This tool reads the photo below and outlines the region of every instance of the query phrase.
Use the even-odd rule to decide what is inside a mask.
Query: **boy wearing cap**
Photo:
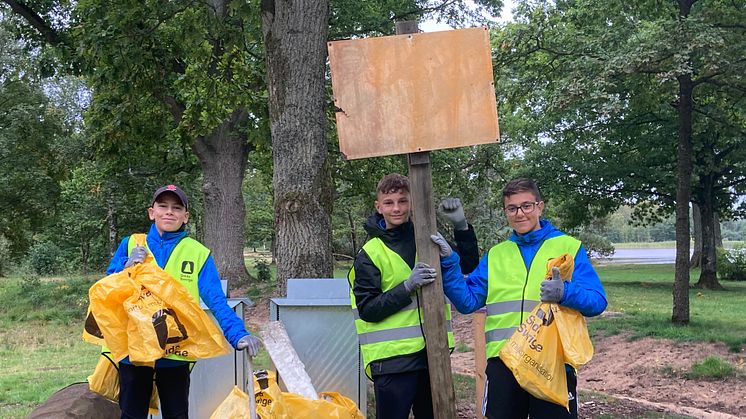
[[[149,219],[154,222],[146,236],[146,246],[139,246],[129,237],[123,239],[115,253],[106,274],[116,273],[136,263],[142,263],[148,252],[152,253],[156,263],[184,286],[202,299],[216,318],[228,342],[238,350],[246,349],[251,356],[256,356],[260,346],[259,340],[247,332],[242,320],[228,307],[217,269],[208,248],[197,241],[187,236],[186,226],[189,216],[187,195],[176,185],[167,185],[155,191],[148,213]],[[190,362],[169,357],[156,361],[154,368],[132,365],[127,357],[119,363],[120,394],[119,402],[123,418],[146,418],[154,380],[157,387],[164,418],[187,418],[190,380]]]

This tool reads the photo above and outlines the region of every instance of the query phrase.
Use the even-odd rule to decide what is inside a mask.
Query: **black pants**
[[[486,384],[487,393],[485,398],[486,404],[486,411],[482,410],[487,419],[524,419],[530,416],[532,419],[543,418],[551,419],[568,418],[577,419],[577,396],[576,389],[577,379],[575,373],[571,371],[567,371],[567,384],[569,395],[569,413],[563,406],[536,398],[520,387],[509,368],[498,358],[490,358],[487,363],[486,374],[487,380]]]
[[[163,418],[184,419],[188,418],[188,401],[190,382],[190,370],[189,365],[156,369],[143,366],[135,366],[130,364],[120,363],[119,368],[120,394],[119,403],[123,419],[138,419],[147,418],[149,402],[152,392],[154,375],[160,401],[160,408]]]
[[[376,418],[381,419],[407,419],[411,409],[416,419],[428,419],[433,418],[432,403],[429,374],[428,369],[408,372],[382,375],[373,377],[375,394]]]

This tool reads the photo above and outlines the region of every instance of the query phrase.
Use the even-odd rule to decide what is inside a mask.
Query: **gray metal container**
[[[348,283],[346,279],[331,278],[288,279],[286,298],[274,298],[270,300],[270,320],[282,321],[289,337],[317,392],[330,391],[338,392],[354,401],[365,417],[367,400],[367,380],[364,371],[350,304]]]
[[[190,375],[191,383],[189,397],[189,417],[196,419],[208,419],[221,402],[228,396],[234,385],[236,385],[245,392],[247,379],[251,373],[247,368],[243,352],[232,350],[229,354],[219,357],[201,360],[196,363]],[[229,307],[234,310],[240,319],[244,320],[244,309],[252,304],[250,299],[231,299],[227,300]],[[209,309],[202,303],[202,307],[209,316],[215,321],[214,317]],[[160,411],[159,415],[151,416],[152,419],[163,419]]]

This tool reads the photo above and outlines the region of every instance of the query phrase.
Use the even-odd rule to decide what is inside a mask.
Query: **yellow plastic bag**
[[[114,402],[118,403],[119,399],[119,393],[120,389],[118,367],[111,359],[102,354],[100,357],[92,375],[87,377],[90,390],[97,393]],[[152,415],[157,415],[159,410],[159,402],[157,389],[154,385],[149,405],[149,413]]]
[[[561,405],[568,409],[568,392],[563,353],[556,322],[553,316],[551,304],[542,303],[535,308],[501,349],[499,357],[512,372],[520,386],[535,397]]]
[[[262,371],[255,373],[254,381],[254,389],[258,416],[262,419],[315,419],[319,418],[332,419],[365,419],[352,400],[336,392],[323,392],[319,394],[320,399],[312,400],[294,393],[282,392],[277,384],[275,375],[272,371],[266,372]]]
[[[252,419],[250,413],[249,402],[250,400],[248,395],[236,386],[234,386],[227,398],[219,405],[210,417],[210,419]]]
[[[553,305],[553,311],[563,351],[564,361],[576,369],[590,361],[594,353],[594,349],[588,333],[587,325],[585,317],[578,311],[557,305]]]
[[[119,379],[118,370],[112,361],[101,355],[92,375],[88,376],[87,379],[91,391],[95,392],[112,401],[118,402],[119,396]]]
[[[193,299],[185,287],[152,262],[135,265],[120,272],[108,276],[95,283],[89,290],[90,307],[82,339],[95,344],[105,344],[111,352],[114,360],[118,361],[129,355],[132,364],[146,365],[171,354],[180,355],[190,359],[211,358],[229,353],[230,348],[221,331]]]
[[[262,419],[277,419],[289,417],[286,413],[285,406],[283,402],[283,393],[277,383],[276,378],[276,374],[272,371],[261,370],[254,372],[253,383],[257,416]]]
[[[552,309],[562,345],[564,358],[565,362],[576,369],[590,361],[594,353],[594,349],[588,333],[587,325],[585,317],[576,310],[553,304]],[[560,277],[565,281],[571,280],[574,268],[574,260],[572,256],[568,254],[563,254],[562,256],[549,260],[547,264],[547,272],[544,279],[551,279],[551,272],[553,267],[558,267],[560,271]]]

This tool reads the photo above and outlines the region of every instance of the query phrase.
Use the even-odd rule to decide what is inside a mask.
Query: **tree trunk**
[[[714,218],[715,240],[715,244],[716,248],[724,248],[719,215],[716,211],[714,214]]]
[[[352,254],[350,256],[354,256],[358,250],[358,246],[356,234],[355,223],[353,219],[351,211],[346,211],[347,216],[350,229],[350,234]]]
[[[717,279],[716,260],[716,237],[715,227],[716,219],[714,189],[716,180],[714,172],[710,171],[699,176],[699,191],[701,206],[702,246],[701,269],[699,280],[695,286],[696,288],[713,289],[724,289]],[[707,150],[707,152],[712,152],[712,150]]]
[[[229,119],[225,121],[208,136],[198,138],[193,145],[193,150],[199,159],[203,172],[204,214],[204,244],[210,249],[221,278],[231,283],[244,283],[250,279],[243,256],[245,209],[241,186],[246,168],[248,156],[248,143],[245,134],[241,134],[239,128],[245,124],[249,114],[243,110],[235,110]]]
[[[117,220],[116,201],[113,187],[109,187],[109,192],[107,198],[107,217],[110,257],[114,255],[118,246],[117,224]]]
[[[277,293],[284,296],[288,278],[332,277],[333,263],[331,244],[331,215],[333,186],[329,169],[326,137],[327,123],[325,112],[325,73],[327,53],[326,44],[328,29],[329,0],[290,0],[284,1],[262,0],[262,28],[267,60],[267,74],[274,169],[275,248],[277,263]]]
[[[677,77],[679,88],[678,102],[677,106],[678,116],[677,176],[678,174],[676,197],[676,252],[675,275],[673,294],[672,323],[681,325],[688,324],[690,319],[689,300],[689,268],[690,246],[689,204],[691,200],[691,176],[693,164],[692,159],[692,140],[693,84],[691,74],[687,73]],[[693,0],[679,0],[680,12],[679,10],[680,25],[684,25],[684,19],[688,16]]]
[[[690,260],[690,269],[692,269],[700,267],[702,252],[702,223],[700,207],[696,202],[692,202],[692,219],[693,223],[694,245],[694,250]]]

